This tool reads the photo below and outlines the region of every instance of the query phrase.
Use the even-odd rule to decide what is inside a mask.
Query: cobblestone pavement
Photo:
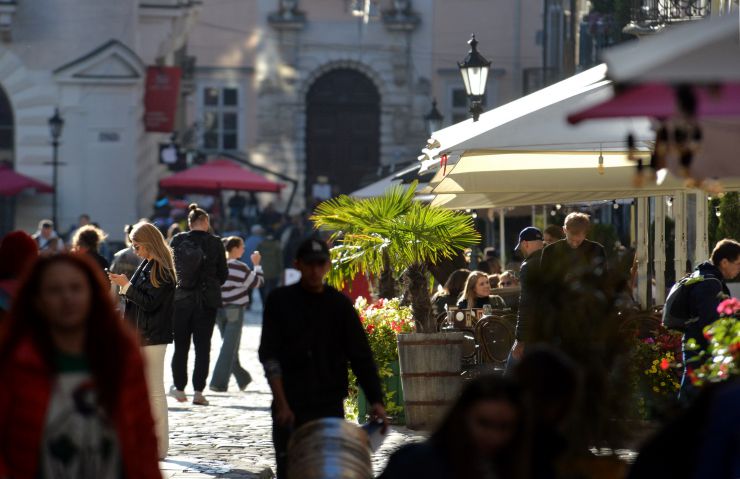
[[[211,404],[206,407],[177,402],[169,397],[170,444],[169,455],[160,465],[165,479],[246,478],[269,478],[275,467],[271,436],[271,423],[270,412],[271,394],[257,356],[261,325],[261,306],[257,302],[253,311],[247,312],[240,352],[241,363],[252,375],[253,381],[245,392],[240,392],[232,377],[228,393],[205,392]],[[378,474],[387,461],[390,454],[402,444],[421,439],[420,435],[405,428],[395,427],[393,431],[379,451],[373,457],[374,468]],[[165,385],[168,390],[172,383],[170,365],[173,349],[170,344],[165,361]],[[211,368],[215,363],[221,343],[220,333],[216,330],[213,337],[211,356]],[[192,348],[189,357],[191,374],[194,355]],[[192,386],[185,391],[192,398]]]

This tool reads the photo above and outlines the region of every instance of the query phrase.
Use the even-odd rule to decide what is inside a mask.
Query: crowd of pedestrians
[[[388,426],[380,378],[367,337],[350,299],[324,282],[331,265],[328,245],[314,234],[302,215],[286,221],[272,209],[264,219],[267,226],[252,223],[248,235],[215,236],[210,214],[194,203],[188,210],[186,232],[175,224],[165,232],[146,219],[124,228],[126,246],[113,255],[105,233],[84,214],[63,241],[49,220],[42,220],[35,235],[15,231],[0,241],[0,379],[11,386],[0,391],[0,424],[10,441],[0,442],[0,477],[158,477],[157,460],[168,456],[169,438],[164,370],[167,345],[174,342],[170,396],[181,402],[189,401],[185,389],[191,378],[194,405],[209,406],[205,391],[225,392],[232,376],[243,391],[253,379],[238,358],[244,314],[257,290],[265,303],[259,356],[273,394],[273,438],[279,479],[286,478],[286,453],[293,430],[314,419],[344,416],[348,365],[368,399],[371,419]],[[535,344],[532,329],[542,321],[542,302],[559,295],[558,284],[602,288],[611,268],[602,245],[586,239],[591,224],[587,215],[572,212],[561,227],[523,229],[516,248],[523,260],[517,271],[503,268],[491,248],[474,268],[454,271],[433,299],[436,314],[453,308],[513,311],[517,315],[516,336],[504,377],[483,376],[470,382],[429,440],[402,448],[391,459],[382,477],[475,478],[555,478],[564,456],[580,445],[570,444],[562,427],[581,389],[591,386],[579,372],[579,365],[558,350]],[[718,318],[717,305],[727,290],[726,281],[740,275],[740,242],[723,239],[693,274],[698,278],[686,298],[691,322],[684,332],[684,343],[698,342],[698,350],[685,349],[685,365],[702,360],[699,352],[707,346],[702,330]],[[718,406],[739,397],[735,386],[697,391],[684,379],[680,393],[693,402],[668,430],[684,434],[700,420],[710,424],[717,436],[735,440],[733,430],[718,418]],[[632,477],[651,477],[662,445],[652,441],[632,472]],[[217,325],[223,340],[212,372],[210,358],[212,334]],[[558,344],[567,344],[570,331],[555,328],[549,331]],[[296,284],[285,284],[285,269],[294,265],[300,276]],[[195,365],[189,379],[187,366],[191,343],[195,351]],[[694,443],[703,456],[717,454],[702,443]],[[703,463],[694,456],[693,470]],[[543,291],[543,283],[557,286]]]

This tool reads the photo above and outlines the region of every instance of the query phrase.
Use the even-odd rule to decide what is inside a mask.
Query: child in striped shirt
[[[215,392],[225,392],[228,388],[229,377],[233,374],[240,389],[244,391],[252,380],[250,374],[241,365],[239,359],[239,351],[245,307],[249,301],[249,293],[251,289],[258,288],[263,285],[263,276],[261,264],[261,256],[258,251],[253,252],[250,258],[255,267],[252,271],[248,266],[239,260],[244,253],[244,243],[241,237],[233,236],[224,239],[229,275],[227,280],[222,287],[222,293],[223,307],[219,310],[216,321],[222,336],[223,342],[210,382],[210,389]]]

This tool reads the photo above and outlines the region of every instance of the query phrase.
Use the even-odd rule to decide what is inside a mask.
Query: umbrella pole
[[[636,249],[636,255],[638,263],[637,283],[638,291],[638,301],[642,309],[648,309],[648,290],[649,286],[648,281],[648,263],[649,223],[648,198],[642,197],[637,199]]]
[[[656,284],[655,301],[656,305],[662,305],[665,301],[665,274],[666,258],[665,249],[666,245],[665,238],[665,226],[666,208],[665,197],[659,195],[655,200],[654,248],[654,267]]]
[[[675,257],[674,261],[675,269],[675,281],[680,280],[686,273],[686,265],[688,253],[687,228],[686,219],[686,194],[682,192],[676,192],[674,196],[673,209],[675,225]]]
[[[709,256],[708,233],[708,203],[707,194],[701,190],[696,193],[696,212],[695,225],[696,237],[694,257],[695,263],[698,264],[706,260]]]

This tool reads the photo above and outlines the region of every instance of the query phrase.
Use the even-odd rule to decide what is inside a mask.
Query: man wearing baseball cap
[[[520,268],[520,294],[518,314],[516,329],[516,339],[509,358],[509,363],[521,359],[524,349],[527,326],[531,321],[536,310],[535,303],[536,294],[533,289],[529,280],[538,271],[544,245],[542,232],[537,227],[527,227],[520,232],[519,241],[515,249],[521,252],[525,259]],[[512,366],[508,363],[507,368]]]
[[[348,393],[348,381],[347,366],[350,366],[371,405],[371,419],[387,422],[380,382],[367,337],[353,305],[347,297],[323,282],[331,267],[329,250],[325,242],[311,238],[303,242],[297,249],[295,266],[301,273],[300,283],[275,289],[267,298],[263,315],[263,325],[259,355],[273,394],[273,441],[276,453],[278,479],[286,478],[287,445],[292,432],[307,422],[324,417],[344,417],[343,402]]]

